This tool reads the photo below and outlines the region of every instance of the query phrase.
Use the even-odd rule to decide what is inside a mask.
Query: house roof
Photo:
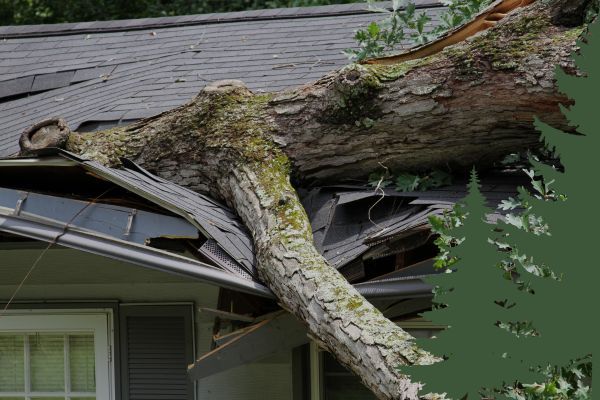
[[[18,152],[18,136],[25,128],[47,117],[60,116],[67,120],[72,130],[93,130],[155,115],[189,101],[209,82],[224,79],[241,79],[253,91],[279,91],[310,82],[348,62],[342,50],[355,46],[353,31],[383,16],[366,10],[365,3],[342,5],[266,10],[119,21],[87,22],[67,24],[0,27],[0,156],[7,156]],[[417,6],[432,17],[432,25],[437,25],[443,6],[434,0],[416,0]]]
[[[57,180],[64,176],[67,168],[81,170],[88,178],[75,183],[68,179],[67,187],[68,195],[82,197],[72,185],[83,185],[94,176],[118,186],[163,209],[186,220],[201,232],[206,241],[197,251],[222,269],[242,278],[250,280],[257,279],[252,241],[249,232],[232,210],[208,197],[153,175],[134,163],[124,160],[124,167],[120,169],[108,168],[97,162],[81,158],[71,153],[51,148],[42,158],[8,159],[0,162],[0,168],[5,167],[4,173],[17,174],[24,180],[31,180],[32,175],[42,173],[53,189],[44,189],[37,183],[17,184],[19,189],[27,189],[34,193],[42,191],[52,195],[64,196]],[[138,225],[143,211],[136,211],[130,218],[129,229]],[[54,176],[45,168],[50,165],[59,165],[63,159],[63,170]],[[181,233],[169,235],[167,227],[161,222],[164,232],[156,237],[190,237]],[[69,212],[78,209],[71,204],[67,209],[65,222],[71,219]],[[57,207],[52,207],[49,217],[58,213]],[[26,167],[35,168],[37,172],[26,173]],[[128,235],[126,240],[135,242],[135,235]],[[33,213],[38,216],[43,216],[43,210]],[[21,167],[17,170],[6,170],[10,167]],[[125,228],[127,221],[121,221],[120,225]],[[112,195],[112,197],[123,197],[121,193]],[[107,201],[101,197],[97,201],[101,203]],[[0,179],[0,186],[7,179]],[[8,186],[15,186],[9,179]],[[113,224],[119,225],[113,216]],[[116,229],[117,236],[123,233]],[[28,162],[36,159],[36,163]],[[24,204],[29,205],[30,199]],[[97,216],[99,221],[104,218]],[[114,204],[110,209],[116,209]],[[77,222],[72,220],[70,225]]]
[[[210,81],[235,78],[243,80],[253,90],[275,91],[306,83],[348,62],[341,51],[354,45],[353,30],[382,16],[365,11],[364,4],[344,5],[149,19],[14,27],[0,27],[0,158],[17,152],[17,139],[22,130],[46,117],[59,116],[66,118],[73,130],[91,130],[152,116],[188,101]],[[427,217],[440,214],[466,194],[465,185],[460,185],[426,192],[404,193],[387,190],[384,197],[368,188],[347,186],[320,188],[301,195],[311,221],[316,245],[326,259],[352,282],[372,279],[365,276],[365,262],[391,256],[423,245],[430,239]],[[235,285],[271,294],[258,280],[250,234],[232,210],[207,197],[155,176],[127,160],[122,169],[112,169],[61,151],[59,156],[190,222],[206,239],[198,250],[207,259],[227,273],[245,281]],[[431,262],[421,258],[381,280],[359,284],[362,291],[383,297],[398,291],[429,291],[418,278],[432,272]],[[484,186],[483,191],[493,203],[516,193],[514,176]],[[89,248],[98,249],[103,246],[87,234],[67,232],[60,240],[71,240],[71,246],[86,240]],[[416,5],[437,21],[444,7],[432,0],[418,0]],[[18,217],[0,213],[0,228],[25,226]],[[198,266],[178,264],[184,261],[167,259],[177,271],[193,274]],[[29,228],[41,241],[43,229],[49,241],[54,237],[49,227],[33,225]],[[121,242],[113,243],[115,255],[138,251]],[[144,248],[137,253],[140,258],[166,257]],[[227,282],[223,275],[218,275],[217,282]],[[43,185],[43,179],[31,185]]]
[[[51,242],[59,239],[58,243],[124,260],[193,277],[227,287],[263,295],[271,293],[261,283],[258,277],[251,235],[235,213],[219,202],[156,176],[125,159],[122,169],[110,168],[61,150],[47,148],[38,157],[0,160],[0,231]],[[351,283],[364,282],[356,287],[370,297],[385,297],[400,293],[428,293],[428,287],[418,279],[434,272],[433,263],[422,254],[409,261],[400,269],[383,276],[380,267],[372,276],[366,263],[423,247],[431,238],[427,217],[440,214],[466,195],[466,185],[458,183],[451,186],[423,192],[398,192],[387,189],[384,196],[371,188],[348,186],[318,188],[301,195],[311,221],[316,246],[332,266],[338,268]],[[516,186],[522,182],[511,175],[485,180],[482,191],[493,207],[502,199],[516,194]],[[151,244],[152,238],[186,239],[194,248],[192,261],[155,251]],[[122,189],[105,196],[112,184]],[[156,215],[159,211],[178,218]],[[88,210],[81,216],[79,209]]]

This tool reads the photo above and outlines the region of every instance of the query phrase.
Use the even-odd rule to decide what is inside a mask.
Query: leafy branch
[[[402,192],[406,192],[425,191],[430,189],[449,185],[452,182],[451,175],[444,171],[439,169],[435,169],[428,173],[420,175],[413,174],[404,172],[394,175],[387,169],[382,172],[374,172],[369,175],[369,186],[385,188],[394,185],[396,190]]]
[[[427,28],[432,19],[426,12],[417,12],[417,6],[410,0],[393,0],[391,10],[375,6],[374,0],[367,0],[371,11],[388,15],[379,22],[372,22],[364,29],[356,30],[354,38],[358,44],[357,49],[347,49],[343,52],[353,61],[359,61],[370,58],[380,57],[397,50],[416,45],[423,45],[439,37],[448,31],[469,21],[477,14],[491,4],[492,0],[445,0],[444,2],[448,9],[440,15],[441,24],[432,29]]]

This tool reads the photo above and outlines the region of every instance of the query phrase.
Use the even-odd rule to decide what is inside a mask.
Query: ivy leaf
[[[443,232],[445,229],[444,220],[442,217],[434,215],[430,215],[428,219],[431,226],[432,231],[435,232]]]
[[[498,209],[505,211],[509,211],[513,210],[522,206],[522,203],[512,197],[510,197],[506,200],[502,200],[500,204],[498,205]]]
[[[368,180],[368,185],[372,187],[376,187],[378,186],[384,188],[389,186],[392,184],[392,180],[388,178],[390,178],[389,173],[385,172],[374,172],[369,175]]]
[[[533,187],[537,193],[538,192],[540,195],[544,196],[546,193],[545,187],[542,181],[538,180],[532,180],[531,182]]]
[[[416,23],[417,31],[421,34],[422,34],[424,30],[425,24],[430,21],[431,21],[431,18],[424,12],[420,14],[417,20],[417,25]]]
[[[420,184],[421,180],[418,176],[406,173],[404,173],[397,176],[396,181],[396,190],[403,192],[409,192],[416,191]]]
[[[513,153],[508,155],[501,161],[501,164],[505,165],[509,165],[514,164],[520,161],[521,158],[519,154],[517,153]]]
[[[522,169],[525,173],[530,179],[534,179],[535,175],[535,171],[530,169]]]
[[[448,173],[442,170],[434,170],[433,172],[429,174],[429,179],[430,187],[439,187],[449,185],[451,184],[451,175]]]
[[[522,217],[514,215],[515,214],[507,214],[505,217],[506,223],[507,223],[521,229],[525,226],[524,225]]]

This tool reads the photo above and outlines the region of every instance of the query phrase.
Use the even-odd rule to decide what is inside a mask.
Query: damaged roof
[[[257,279],[252,242],[248,231],[232,210],[208,197],[197,193],[151,174],[134,163],[124,160],[124,165],[122,169],[108,168],[97,162],[83,159],[71,153],[60,150],[53,150],[49,153],[50,157],[57,156],[64,160],[66,167],[81,167],[87,172],[119,186],[186,220],[199,230],[207,240],[197,249],[201,254],[223,269],[237,276],[250,280]],[[28,159],[7,159],[0,166],[18,165]],[[137,224],[141,211],[132,216],[127,229],[131,229],[133,223]],[[42,169],[53,158],[43,157],[44,162],[38,163]],[[101,194],[96,200],[101,203],[105,200]],[[165,226],[165,232],[161,236],[169,236]],[[34,185],[33,192],[41,190]],[[33,168],[37,164],[29,163]]]
[[[189,101],[209,82],[222,79],[242,79],[253,91],[278,91],[307,83],[348,62],[342,50],[354,46],[353,31],[382,16],[365,10],[365,3],[356,4],[133,20],[13,27],[0,27],[0,157],[12,155],[18,151],[18,137],[24,129],[47,117],[60,116],[67,120],[72,130],[91,131],[150,117]],[[210,198],[153,175],[136,164],[125,160],[122,169],[107,168],[98,163],[62,151],[30,160],[33,167],[46,168],[63,163],[122,188],[117,206],[93,208],[107,219],[118,215],[120,232],[113,233],[109,224],[93,224],[89,221],[75,221],[82,230],[63,232],[61,227],[40,225],[38,220],[25,218],[16,211],[25,201],[14,191],[0,192],[6,202],[0,204],[0,231],[25,234],[37,239],[51,241],[58,236],[64,244],[76,247],[85,242],[88,250],[123,256],[159,269],[164,266],[184,275],[194,276],[231,288],[268,296],[273,294],[259,281],[250,233],[231,209]],[[466,195],[466,186],[458,184],[442,189],[411,193],[386,190],[384,196],[370,188],[351,186],[318,188],[301,195],[312,224],[315,243],[322,255],[365,295],[386,297],[399,293],[430,293],[430,289],[418,277],[432,273],[432,247],[418,254],[410,253],[432,244],[428,218],[440,214]],[[202,256],[202,261],[183,259],[149,247],[146,241],[157,229],[147,229],[142,236],[122,235],[136,217],[140,221],[154,219],[170,225],[161,236],[178,236],[194,227],[199,233],[196,251]],[[523,182],[505,176],[496,182],[484,182],[483,192],[493,204],[516,193],[516,187]],[[417,7],[428,14],[434,27],[445,8],[439,1],[416,0]],[[51,184],[38,177],[27,189],[42,204],[44,195],[52,195]],[[369,274],[369,263],[390,258],[389,269],[374,275]],[[142,199],[149,212],[132,213],[132,207],[139,207]],[[26,159],[0,161],[0,169],[12,162],[26,164]],[[129,207],[127,192],[138,196]],[[80,196],[87,202],[95,196],[86,192]],[[55,200],[73,195],[54,193]],[[166,210],[171,219],[156,216]],[[11,180],[5,170],[1,181]],[[66,186],[78,186],[66,178]]]
[[[12,158],[0,160],[0,232],[47,242],[101,255],[170,273],[178,274],[222,287],[266,297],[273,297],[272,293],[257,277],[251,236],[237,216],[225,206],[209,198],[157,177],[131,162],[125,161],[122,169],[108,168],[64,151],[53,149],[44,151],[46,155],[30,158]],[[382,281],[366,282],[356,286],[360,293],[369,298],[383,298],[409,296],[429,296],[431,287],[414,276],[404,273],[396,273]],[[157,247],[153,241],[161,238],[189,241],[204,258],[186,254],[177,254],[167,248]],[[98,182],[108,182],[140,197],[134,201],[122,192],[111,192]],[[424,274],[431,273],[430,263],[424,263]],[[143,203],[143,199],[159,207],[153,208]],[[86,185],[85,180],[96,189],[92,192]],[[73,174],[73,170],[80,170],[80,177]]]
[[[270,292],[259,280],[251,235],[234,212],[219,202],[156,176],[130,161],[124,160],[122,169],[110,168],[61,150],[44,150],[45,156],[0,160],[0,231],[51,242],[57,238],[65,245],[106,255],[156,268],[194,277],[238,290],[269,296]],[[432,240],[427,218],[440,214],[466,195],[466,185],[459,184],[422,192],[398,192],[386,189],[385,196],[371,188],[352,186],[324,187],[300,194],[311,221],[316,246],[324,257],[364,294],[369,297],[387,297],[400,294],[428,294],[430,287],[418,279],[434,272],[431,258],[435,252],[427,251],[411,256],[409,251],[425,248]],[[526,182],[511,176],[501,176],[494,179],[484,179],[482,191],[493,207],[501,200],[516,194],[517,186]],[[198,257],[192,260],[154,251],[152,238],[189,239]],[[402,255],[402,263],[379,265],[375,274],[369,273],[369,261]],[[109,191],[97,182],[108,182],[126,191],[104,195]],[[66,176],[66,168],[83,170],[83,177]],[[86,180],[95,182],[96,192],[86,188]],[[128,199],[126,192],[138,196],[138,200]],[[77,210],[87,208],[86,214],[79,216]],[[144,201],[157,207],[149,207]]]
[[[432,236],[428,219],[432,216],[441,216],[445,211],[450,209],[467,194],[466,182],[457,182],[454,184],[426,191],[412,192],[403,192],[387,189],[383,192],[359,186],[339,186],[316,188],[302,196],[303,204],[311,220],[315,245],[333,267],[337,267],[350,281],[365,278],[364,261],[377,259],[413,250],[426,244]],[[491,208],[495,209],[502,200],[517,195],[517,187],[528,183],[525,179],[512,175],[501,175],[484,179],[481,190]],[[409,275],[415,275],[412,271]]]
[[[341,5],[279,9],[132,20],[74,23],[68,24],[0,27],[0,156],[7,156],[18,152],[18,136],[26,128],[47,117],[62,116],[73,130],[90,131],[155,115],[189,101],[209,82],[224,79],[241,79],[253,91],[275,91],[287,89],[313,81],[348,62],[342,50],[355,46],[353,31],[382,16],[367,10],[364,3]],[[415,5],[432,17],[432,26],[438,23],[443,6],[436,0],[417,0]]]

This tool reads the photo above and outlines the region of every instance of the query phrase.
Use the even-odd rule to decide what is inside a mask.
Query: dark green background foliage
[[[598,239],[599,214],[597,208],[600,191],[597,183],[600,142],[600,125],[598,99],[600,92],[600,23],[591,25],[575,61],[583,76],[566,75],[562,70],[556,70],[559,88],[575,102],[562,110],[571,127],[568,133],[536,120],[543,145],[554,155],[552,164],[544,164],[531,158],[532,170],[525,171],[532,180],[531,191],[521,188],[519,197],[503,203],[501,207],[510,214],[495,226],[484,220],[490,213],[479,191],[475,174],[459,214],[462,223],[449,231],[459,245],[444,249],[457,261],[450,264],[454,272],[435,276],[427,280],[439,287],[435,297],[436,303],[445,305],[425,314],[426,318],[449,327],[434,340],[421,340],[419,344],[445,360],[431,366],[418,366],[401,368],[416,380],[426,383],[425,392],[446,392],[454,399],[478,399],[482,393],[491,394],[485,388],[498,390],[493,396],[523,400],[546,399],[558,400],[591,398],[587,377],[594,375],[589,370],[590,355],[597,351],[600,342],[597,327],[600,314],[598,308],[600,269],[595,255]],[[524,385],[519,382],[540,382]]]
[[[553,187],[546,195],[522,190],[519,200],[525,211],[526,218],[523,225],[502,223],[501,227],[508,235],[507,239],[510,245],[540,264],[547,266],[558,279],[548,279],[519,268],[518,272],[535,294],[526,301],[518,304],[522,317],[531,321],[541,340],[535,341],[534,345],[522,347],[520,354],[525,362],[533,367],[546,364],[565,365],[570,361],[598,351],[599,339],[597,327],[600,314],[598,309],[600,270],[595,254],[597,248],[599,215],[596,209],[600,192],[597,182],[598,170],[598,150],[600,146],[600,124],[598,118],[598,97],[600,93],[600,23],[591,24],[586,39],[587,43],[581,43],[581,54],[574,57],[578,68],[586,74],[582,77],[568,75],[559,69],[557,75],[558,85],[576,104],[562,110],[573,130],[568,133],[554,128],[540,121],[536,121],[536,126],[541,133],[543,143],[561,162],[550,165],[531,160],[538,180]],[[528,220],[539,226],[540,217],[548,231],[532,230]]]
[[[358,2],[363,0],[0,0],[0,25],[27,24],[38,24],[68,22],[138,18],[234,11],[283,7],[309,6]]]
[[[502,256],[487,240],[497,235],[493,230],[494,226],[485,220],[492,211],[485,206],[486,199],[480,194],[477,173],[473,172],[468,196],[463,200],[466,216],[461,226],[452,229],[453,236],[466,239],[452,252],[459,260],[454,266],[454,272],[428,277],[428,282],[439,287],[435,297],[436,303],[446,305],[423,314],[426,319],[451,327],[438,334],[438,338],[431,340],[420,340],[418,345],[437,355],[448,358],[443,362],[425,367],[402,368],[414,379],[426,383],[425,392],[447,393],[451,399],[460,399],[466,394],[473,399],[478,398],[482,387],[499,387],[503,379],[534,378],[526,366],[520,364],[510,355],[519,340],[517,336],[498,326],[497,321],[512,321],[514,309],[498,304],[497,300],[525,296],[512,281],[503,278],[502,270],[497,267]]]

